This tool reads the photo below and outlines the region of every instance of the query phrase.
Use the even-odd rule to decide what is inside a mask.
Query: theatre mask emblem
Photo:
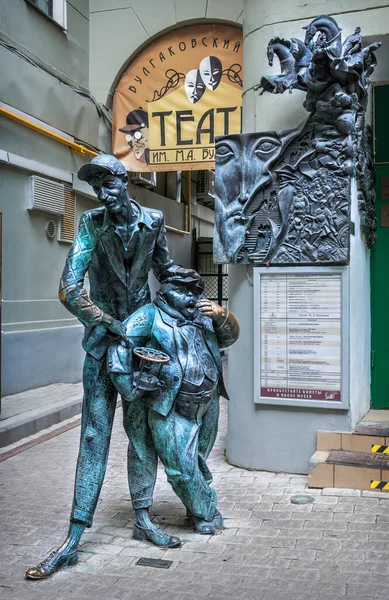
[[[201,77],[199,70],[193,69],[188,72],[185,79],[185,91],[187,96],[189,100],[192,104],[196,103],[202,97],[204,93],[206,88],[204,83]]]

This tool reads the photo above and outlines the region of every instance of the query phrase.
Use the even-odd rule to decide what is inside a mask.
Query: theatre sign
[[[160,171],[193,170],[214,168],[215,153],[214,136],[241,132],[242,80],[242,30],[238,27],[206,24],[187,27],[169,33],[150,44],[132,61],[121,78],[115,91],[113,107],[113,152],[124,164],[129,171]]]

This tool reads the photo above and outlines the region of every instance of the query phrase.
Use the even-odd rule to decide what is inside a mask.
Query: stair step
[[[355,431],[356,435],[389,436],[389,410],[382,409],[378,410],[371,409],[356,426]]]
[[[381,489],[378,482],[389,482],[389,456],[381,454],[376,454],[360,453],[344,451],[317,451],[311,458],[310,465],[312,469],[308,477],[308,486],[314,488],[343,488],[365,490],[374,490]],[[382,492],[387,493],[389,489],[383,489]]]
[[[367,490],[381,490],[385,493],[389,492],[389,452],[387,453],[389,445],[389,410],[375,410],[371,409],[356,426],[355,432],[317,431],[317,450],[310,460],[310,471],[308,479],[308,486],[315,488],[334,487]]]
[[[317,450],[322,451],[339,450],[363,453],[371,453],[372,450],[372,446],[384,446],[389,445],[389,436],[383,436],[351,433],[347,432],[337,432],[317,431]]]
[[[349,451],[330,451],[326,460],[327,463],[331,463],[343,465],[360,466],[368,468],[389,469],[389,456],[384,454],[376,453],[365,453]]]
[[[389,437],[389,422],[385,421],[384,422],[376,421],[369,421],[360,421],[355,428],[355,435],[364,435],[385,437]]]

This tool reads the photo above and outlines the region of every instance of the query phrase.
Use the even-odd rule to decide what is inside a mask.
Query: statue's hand
[[[227,309],[223,308],[215,302],[211,300],[207,299],[201,299],[196,303],[196,307],[199,312],[204,315],[211,318],[214,322],[217,327],[222,324],[226,318],[228,313]]]
[[[123,340],[128,347],[130,344],[129,340],[126,334],[126,328],[124,324],[118,320],[110,316],[105,315],[102,321],[106,327],[112,334],[117,336]]]

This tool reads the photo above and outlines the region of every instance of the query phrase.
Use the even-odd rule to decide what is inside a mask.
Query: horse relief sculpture
[[[216,143],[216,178],[214,259],[216,263],[299,264],[346,264],[349,259],[351,181],[355,176],[358,186],[358,201],[361,218],[361,233],[368,248],[373,247],[375,239],[374,183],[371,148],[371,129],[364,126],[370,77],[376,64],[374,52],[381,45],[377,42],[363,48],[359,27],[342,43],[341,31],[334,19],[328,16],[319,16],[306,27],[305,40],[273,38],[268,44],[267,53],[270,66],[276,55],[281,65],[281,74],[262,77],[260,84],[261,92],[282,93],[296,89],[306,92],[304,106],[309,114],[308,119],[295,129],[223,136],[218,137]]]

